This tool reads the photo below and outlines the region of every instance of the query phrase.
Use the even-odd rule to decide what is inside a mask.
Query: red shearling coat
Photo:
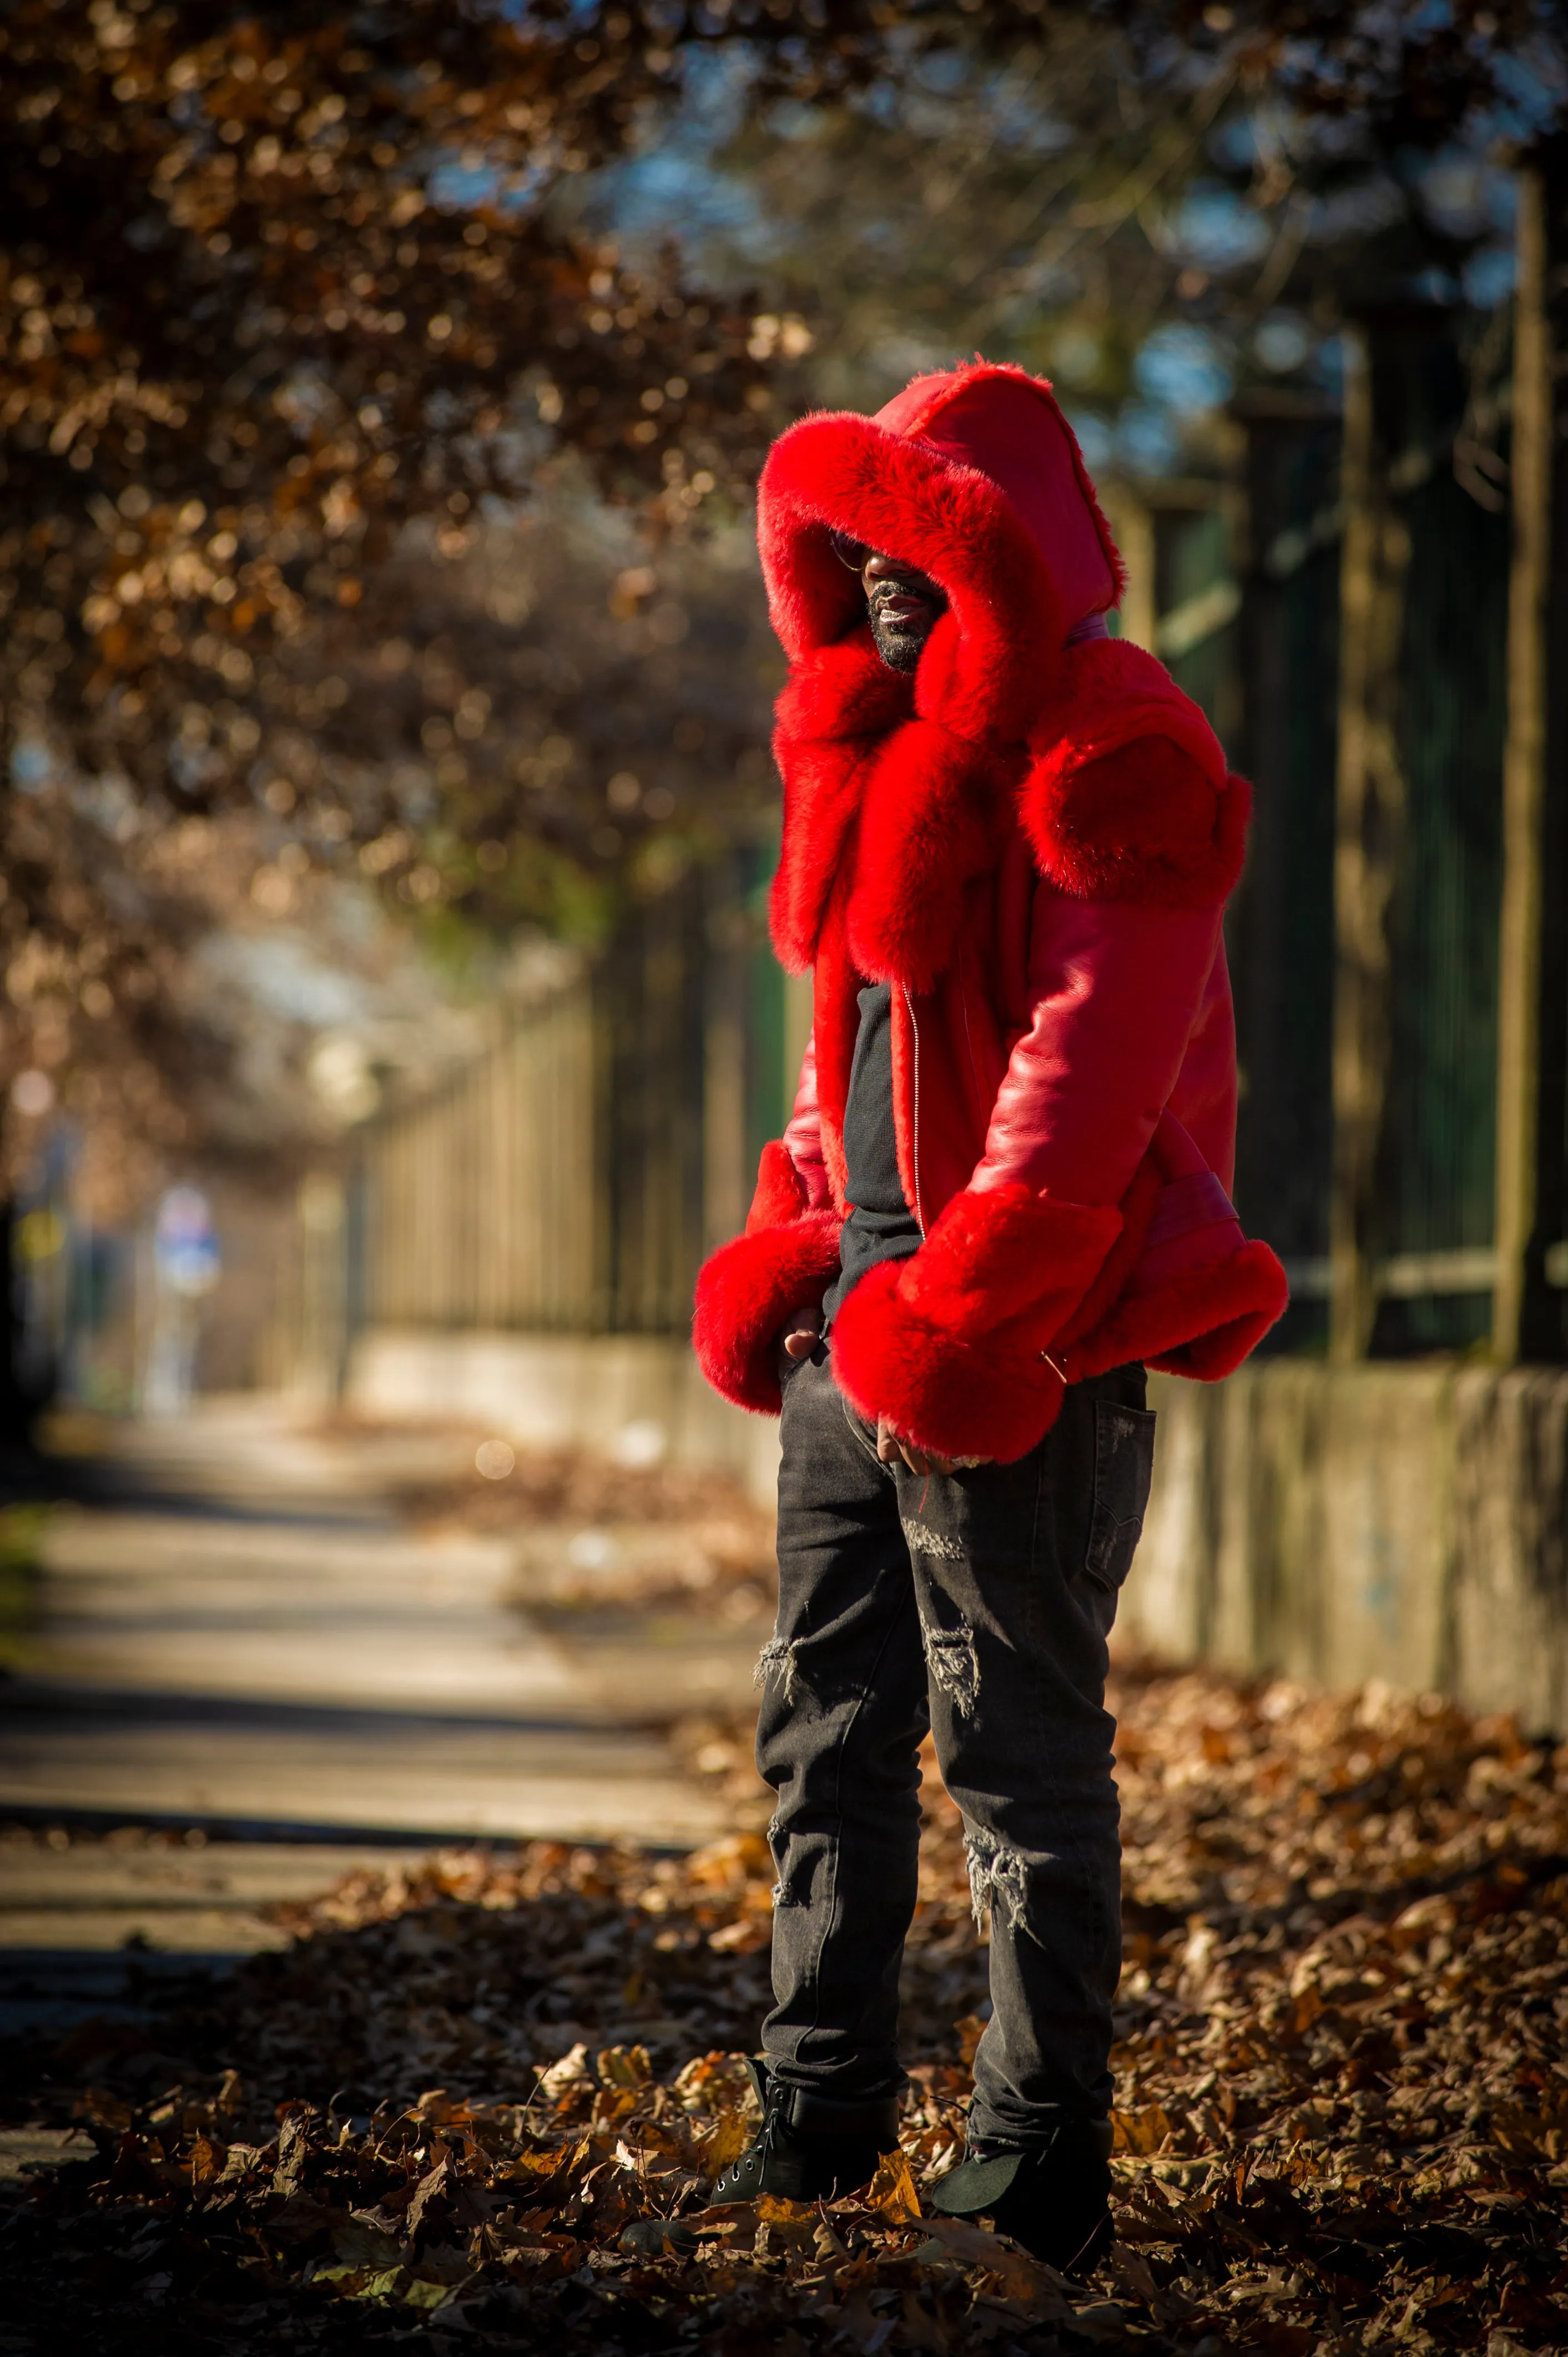
[[[1204,718],[1149,653],[1092,632],[1120,587],[1120,563],[1066,421],[1041,380],[983,364],[918,380],[875,417],[820,414],[799,423],[773,447],[759,489],[759,539],[773,620],[791,662],[774,735],[786,805],[771,927],[783,963],[813,973],[814,1029],[786,1137],[765,1148],[746,1233],[712,1256],[698,1280],[694,1340],[707,1379],[740,1405],[778,1411],[777,1335],[789,1311],[820,1297],[835,1272],[845,1201],[843,1123],[864,981],[892,983],[895,1124],[903,1187],[926,1238],[913,1257],[874,1265],[838,1311],[833,1338],[835,1380],[864,1415],[943,1455],[1016,1458],[1051,1426],[1065,1384],[1132,1360],[1211,1380],[1235,1367],[1286,1306],[1284,1273],[1266,1245],[1245,1241],[1230,1202],[1236,1104],[1235,1037],[1220,918],[1242,862],[1249,800]],[[858,580],[832,550],[833,530],[917,565],[950,599],[912,678],[887,670],[872,644]]]

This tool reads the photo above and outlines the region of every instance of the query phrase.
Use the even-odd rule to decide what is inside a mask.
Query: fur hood
[[[778,706],[775,750],[784,784],[784,842],[770,909],[775,944],[785,965],[800,972],[814,962],[831,903],[839,900],[850,957],[866,977],[929,989],[950,958],[964,887],[996,866],[1010,834],[1022,823],[1042,870],[1068,890],[1223,898],[1240,866],[1246,793],[1228,794],[1224,759],[1205,720],[1151,655],[1106,637],[1101,619],[1124,587],[1123,568],[1071,432],[1047,384],[1015,368],[979,364],[917,381],[874,418],[832,413],[805,418],[775,444],[759,485],[758,537],[772,619],[792,668]],[[917,565],[940,584],[949,599],[912,678],[887,670],[873,645],[859,583],[832,546],[835,531]],[[1104,810],[1073,789],[1089,764],[1140,734],[1167,737],[1196,760],[1206,791]]]

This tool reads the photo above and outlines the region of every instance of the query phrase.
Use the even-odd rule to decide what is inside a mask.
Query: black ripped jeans
[[[1141,1528],[1152,1471],[1153,1429],[1143,1367],[1124,1367],[1069,1389],[1052,1432],[1022,1461],[924,1477],[877,1461],[875,1434],[838,1394],[824,1344],[786,1378],[779,1517],[779,1601],[777,1635],[762,1654],[757,1766],[779,1797],[771,1835],[778,1876],[772,1951],[775,2005],[762,2030],[765,2050],[781,2080],[849,2098],[893,2093],[904,2083],[897,2050],[898,1968],[917,1893],[919,1742],[930,1726],[946,1785],[963,1814],[977,1918],[989,1910],[992,2014],[976,2054],[971,2136],[1038,2141],[1064,2111],[1102,2117],[1111,2104],[1111,2007],[1120,1969],[1120,1846],[1111,1718],[1103,1707],[1108,1634]]]

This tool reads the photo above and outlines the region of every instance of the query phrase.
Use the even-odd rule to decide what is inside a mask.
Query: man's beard
[[[912,628],[905,623],[896,623],[882,617],[875,601],[868,611],[869,626],[878,654],[888,668],[902,673],[914,673],[935,622],[935,617]]]

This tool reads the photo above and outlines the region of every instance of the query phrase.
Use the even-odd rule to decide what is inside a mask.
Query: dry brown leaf
[[[1171,2121],[1163,2107],[1155,2103],[1137,2112],[1112,2111],[1113,2150],[1119,2153],[1147,2155],[1158,2151],[1171,2134]]]
[[[614,2047],[602,2050],[596,2057],[597,2074],[606,2088],[635,2089],[647,2085],[651,2076],[651,2070],[646,2048],[639,2046]]]
[[[983,2269],[1004,2298],[1027,2304],[1041,2318],[1069,2313],[1058,2275],[1009,2239],[970,2222],[936,2215],[926,2221],[931,2240],[917,2252],[917,2256],[940,2255],[964,2267]]]
[[[751,2125],[737,2108],[720,2115],[708,2136],[701,2141],[695,2155],[698,2168],[710,2180],[714,2179],[745,2151],[752,2135]]]
[[[891,2223],[899,2224],[919,2221],[923,2213],[908,2159],[901,2149],[895,2149],[882,2155],[864,2198],[867,2207],[886,2217]]]

